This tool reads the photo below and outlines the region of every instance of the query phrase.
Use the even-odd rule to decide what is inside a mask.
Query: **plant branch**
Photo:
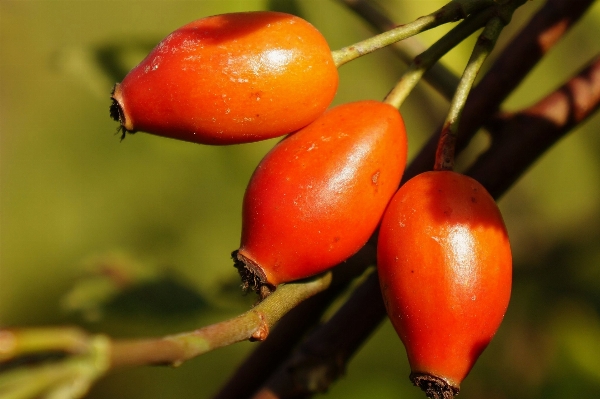
[[[367,0],[339,0],[344,4],[358,14],[376,30],[382,32],[390,30],[396,27],[396,24],[391,20],[373,4]],[[458,84],[459,78],[441,63],[435,63],[423,74],[423,79],[448,100],[451,99]],[[423,44],[418,41],[415,37],[411,37],[399,42],[394,43],[390,47],[402,61],[410,65],[418,55],[426,50]]]
[[[111,340],[103,335],[90,335],[78,329],[70,328],[0,330],[0,396],[9,399],[36,397],[55,397],[74,398],[83,396],[97,379],[112,369],[120,367],[159,364],[178,365],[189,359],[218,348],[245,340],[265,340],[273,326],[290,310],[306,299],[328,288],[332,280],[332,273],[328,272],[308,280],[282,285],[271,295],[250,310],[237,317],[190,332],[160,338],[132,340]],[[22,367],[23,361],[29,362],[27,369]]]
[[[12,331],[3,331],[0,344],[4,355],[3,360],[12,359],[16,364],[3,363],[3,372],[0,376],[0,397],[6,399],[43,398],[76,398],[85,395],[93,383],[99,378],[106,373],[109,368],[110,343],[108,338],[102,335],[88,336],[80,330],[66,328],[62,330],[58,329],[39,329]],[[38,362],[36,366],[29,364],[25,367],[21,366],[18,361],[24,354],[26,360],[32,360],[26,356],[39,351],[43,353],[36,353],[46,362]],[[49,351],[64,350],[71,356],[50,362],[43,357]],[[50,344],[48,348],[43,347]]]
[[[113,344],[112,355],[112,367],[156,364],[167,364],[178,365],[185,361],[215,349],[246,340],[264,341],[275,323],[288,312],[304,300],[328,288],[331,282],[331,273],[329,272],[308,280],[282,285],[272,294],[248,311],[234,318],[193,331],[156,339],[125,341],[117,341]]]
[[[330,287],[301,303],[284,316],[273,330],[268,339],[260,344],[244,361],[221,389],[214,397],[214,399],[237,399],[243,397],[247,397],[253,392],[257,391],[274,370],[276,370],[291,353],[297,342],[312,328],[319,322],[323,313],[348,287],[353,280],[364,273],[366,265],[372,264],[375,257],[376,248],[368,242],[359,252],[350,259],[332,270],[332,281]]]
[[[537,36],[543,36],[564,18],[568,23],[559,36],[554,34],[551,41],[553,45],[581,15],[591,5],[592,1],[585,1],[585,5],[572,3],[567,0],[550,0],[534,17],[526,28],[508,45],[500,56],[498,62],[511,67],[506,73],[509,76],[525,76],[521,68],[525,68],[528,72],[533,66],[528,62],[522,62],[523,57],[530,59],[530,54],[535,53],[537,48]],[[361,315],[370,314],[370,321],[359,325],[366,330],[364,337],[374,330],[386,316],[382,306],[379,286],[375,278],[369,278],[359,286],[346,303],[337,312],[331,320],[322,326],[314,334],[333,334],[337,331],[350,331],[358,325],[352,321]],[[469,172],[474,176],[487,176],[484,186],[498,199],[519,176],[504,179],[498,169],[509,159],[514,159],[511,151],[504,149],[500,151],[500,146],[492,145],[487,152]],[[286,369],[301,361],[304,356],[301,352],[297,352],[290,361],[281,366],[270,381],[256,394],[255,398],[267,398],[271,399],[288,397],[285,393],[294,391],[297,395],[293,398],[311,397],[314,390],[309,386],[290,386],[289,381],[298,381],[285,373]],[[316,359],[321,354],[336,353],[343,348],[358,348],[365,338],[349,337],[342,336],[330,345],[324,353],[316,349],[324,347],[317,343],[313,348],[303,345],[303,352],[311,353],[311,358]],[[485,93],[488,88],[497,94],[500,90],[492,89],[503,83],[507,76],[496,73],[488,76],[478,86],[481,93]],[[405,176],[405,180],[429,168],[418,166],[424,161],[417,159]],[[519,137],[530,128],[525,124],[510,133],[515,147]],[[524,155],[521,159],[522,164],[531,165],[539,155],[530,150],[529,155]],[[359,297],[358,290],[369,291],[372,301],[353,301]],[[598,108],[598,100],[588,102],[582,109],[588,110],[587,115]],[[326,369],[330,363],[326,360],[312,364],[312,370]],[[575,127],[577,123],[563,126],[564,132]],[[546,106],[546,113],[549,118],[555,112]],[[595,82],[587,92],[597,93]],[[430,150],[425,156],[432,160],[434,151]],[[524,40],[532,48],[528,49],[521,47]],[[581,76],[569,83],[572,85],[581,80]],[[563,13],[560,17],[556,12],[557,8]],[[571,104],[582,101],[574,98]],[[489,99],[489,103],[503,100]],[[583,112],[574,112],[574,115],[583,115]],[[543,127],[538,131],[543,135]],[[312,341],[311,335],[306,342]],[[573,120],[582,121],[581,117]],[[352,354],[345,354],[348,359]],[[312,372],[304,370],[304,374]],[[343,369],[343,364],[337,368]]]
[[[88,335],[77,328],[70,328],[41,329],[28,329],[17,332],[9,330],[0,330],[0,362],[4,362],[12,360],[19,356],[24,356],[38,353],[46,351],[50,348],[55,352],[77,355],[89,351],[90,344]]]
[[[485,25],[488,21],[496,12],[494,8],[490,7],[482,12],[469,16],[425,51],[414,59],[398,82],[383,101],[399,108],[412,90],[417,84],[428,69],[432,67],[440,58],[476,31]]]
[[[530,165],[552,144],[587,118],[600,107],[600,58],[596,58],[591,65],[558,90],[531,107],[513,116],[513,123],[506,123],[505,139],[496,145],[492,145],[468,173],[482,182],[496,200],[519,178],[522,172]],[[386,317],[377,276],[374,272],[354,292],[329,321],[317,329],[272,376],[252,399],[307,398],[318,392],[324,392],[343,372],[345,365],[364,341]],[[514,169],[506,160],[519,158],[519,163]]]
[[[448,114],[442,128],[436,154],[436,160],[434,166],[434,170],[453,170],[454,162],[455,147],[460,119],[462,113],[469,93],[474,83],[475,79],[485,60],[489,55],[493,49],[498,38],[505,24],[500,17],[494,17],[487,24],[484,30],[478,39],[471,56],[464,71],[454,96],[451,102]]]
[[[576,22],[591,5],[594,0],[585,0],[574,2],[567,0],[549,0],[534,16],[525,27],[504,49],[488,73],[471,93],[471,97],[467,103],[467,110],[463,115],[463,124],[461,137],[465,137],[466,126],[481,125],[497,110],[500,104],[539,60]],[[375,299],[360,303],[357,307],[343,306],[336,314],[341,316],[335,320],[341,320],[342,315],[347,315],[347,320],[352,320],[356,315],[369,314],[373,316],[374,320],[360,326],[370,331],[374,330],[386,316],[381,306],[379,287],[371,278],[359,285],[372,294]],[[405,173],[404,181],[430,168],[433,163],[438,136],[436,133],[427,145],[413,161]],[[330,322],[321,327],[332,332],[352,330],[356,325],[352,323]],[[272,384],[279,385],[275,380],[268,385],[261,392],[272,392],[271,398],[281,397],[271,391]],[[241,383],[251,378],[249,374],[237,374],[236,381]],[[367,258],[361,261],[366,265],[376,261],[374,254],[371,259]],[[351,347],[351,343],[343,343],[343,338],[334,345]],[[311,397],[310,390],[305,387],[305,394],[297,397]],[[275,353],[282,348],[270,347],[270,353]],[[376,245],[376,235],[370,241],[370,245]],[[487,183],[488,189],[494,192],[493,184]],[[459,145],[457,153],[463,149],[465,145]],[[329,351],[334,352],[337,350],[332,346]],[[286,367],[285,363],[280,367],[281,371]],[[357,346],[363,341],[354,341]],[[259,384],[254,379],[253,384]],[[475,123],[470,122],[474,117]],[[228,383],[235,384],[235,380]]]
[[[332,52],[333,59],[337,67],[346,63],[359,57],[425,31],[449,22],[454,22],[486,7],[494,4],[494,0],[453,0],[434,13],[421,17],[414,21],[405,25],[402,25],[390,30],[357,43]]]
[[[467,173],[486,186],[492,195],[497,198],[504,192],[527,170],[531,163],[571,130],[584,121],[600,107],[600,55],[598,55],[584,69],[564,85],[529,108],[513,114],[502,115],[502,128],[493,135],[490,149],[479,157]]]
[[[377,273],[373,271],[367,278],[352,294],[348,300],[338,312],[324,325],[315,330],[300,346],[283,366],[276,371],[261,390],[251,398],[258,399],[293,398],[298,399],[311,396],[315,393],[322,393],[327,391],[332,383],[344,374],[345,366],[351,357],[373,331],[371,326],[379,324],[386,313],[379,289],[379,283]],[[358,313],[346,310],[364,307],[365,303],[371,305],[369,311]],[[333,328],[329,326],[344,326],[345,328]]]
[[[465,148],[472,137],[492,116],[498,112],[501,104],[541,59],[568,31],[594,2],[594,0],[548,0],[538,11],[529,22],[508,44],[476,87],[471,91],[463,112],[461,125],[459,129],[457,144],[457,152]],[[404,181],[423,171],[430,170],[435,161],[435,155],[439,136],[434,134],[406,170]]]

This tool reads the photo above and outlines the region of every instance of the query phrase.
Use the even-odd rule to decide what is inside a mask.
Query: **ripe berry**
[[[460,384],[490,341],[501,323],[509,302],[511,287],[512,260],[508,236],[501,214],[493,199],[481,184],[466,176],[450,171],[433,171],[416,176],[400,188],[393,198],[383,218],[378,238],[378,267],[382,292],[389,316],[406,349],[411,369],[411,380],[433,398],[449,398],[458,393]]]
[[[303,129],[289,136],[276,145],[259,164],[250,181],[244,197],[241,244],[239,251],[233,252],[237,267],[245,280],[255,289],[266,287],[273,288],[279,284],[308,277],[326,270],[351,256],[363,246],[376,228],[388,202],[397,188],[404,170],[407,153],[407,144],[404,123],[397,109],[387,104],[376,101],[362,101],[337,106]]]
[[[189,23],[170,34],[114,88],[112,95],[111,117],[120,122],[123,133],[141,131],[192,142],[218,145],[242,143],[266,139],[290,133],[308,125],[325,111],[334,97],[338,83],[338,73],[325,39],[309,22],[292,15],[276,12],[244,12],[212,16]]]

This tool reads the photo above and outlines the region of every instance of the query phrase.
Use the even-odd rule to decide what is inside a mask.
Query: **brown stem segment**
[[[346,364],[354,353],[371,334],[374,326],[378,325],[386,313],[379,289],[379,280],[376,272],[372,272],[354,292],[342,308],[346,311],[337,311],[327,323],[317,328],[278,369],[271,377],[264,387],[251,397],[255,399],[276,398],[306,398],[317,392],[324,393],[334,381],[344,374]],[[350,310],[363,307],[368,304],[369,311],[356,313]],[[331,328],[335,326],[344,328]]]
[[[452,171],[453,169],[456,146],[457,138],[456,134],[451,131],[449,124],[444,124],[440,136],[436,153],[436,161],[434,165],[434,170],[441,171]]]

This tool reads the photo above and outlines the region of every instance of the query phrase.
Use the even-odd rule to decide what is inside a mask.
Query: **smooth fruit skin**
[[[480,354],[492,339],[502,320],[509,302],[512,277],[512,259],[508,235],[500,212],[493,199],[481,184],[469,177],[450,171],[433,171],[418,175],[402,186],[394,196],[383,218],[378,238],[378,268],[382,292],[389,316],[406,349],[413,375],[426,374],[441,378],[458,391],[459,385],[469,372]]]
[[[245,262],[265,284],[272,286],[318,274],[343,261],[358,251],[367,241],[378,225],[385,208],[398,186],[406,164],[407,142],[404,123],[397,109],[387,104],[376,101],[360,101],[334,107],[310,125],[284,139],[273,148],[260,163],[251,178],[244,197],[241,244],[237,257]]]
[[[112,95],[111,115],[122,123],[123,132],[142,131],[181,140],[205,144],[222,145],[257,141],[287,134],[308,125],[325,111],[332,101],[338,87],[338,74],[327,43],[318,30],[301,18],[284,13],[265,11],[223,14],[200,19],[179,28],[159,43],[157,47],[116,86]]]

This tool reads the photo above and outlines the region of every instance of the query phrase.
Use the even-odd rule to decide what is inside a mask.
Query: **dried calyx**
[[[410,374],[410,379],[414,385],[422,389],[429,399],[451,399],[459,393],[459,388],[452,385],[443,379],[426,373],[416,373],[414,372]]]
[[[121,141],[124,137],[128,133],[132,134],[136,132],[126,125],[129,123],[129,122],[125,114],[125,112],[121,103],[121,93],[120,86],[117,82],[112,91],[111,94],[112,103],[110,107],[110,115],[112,119],[120,123],[117,133],[121,132]]]
[[[256,292],[262,300],[271,294],[277,288],[268,283],[263,271],[257,264],[250,259],[240,254],[238,250],[232,252],[231,256],[234,261],[234,267],[237,269],[242,281],[242,288],[245,292],[250,290]]]

